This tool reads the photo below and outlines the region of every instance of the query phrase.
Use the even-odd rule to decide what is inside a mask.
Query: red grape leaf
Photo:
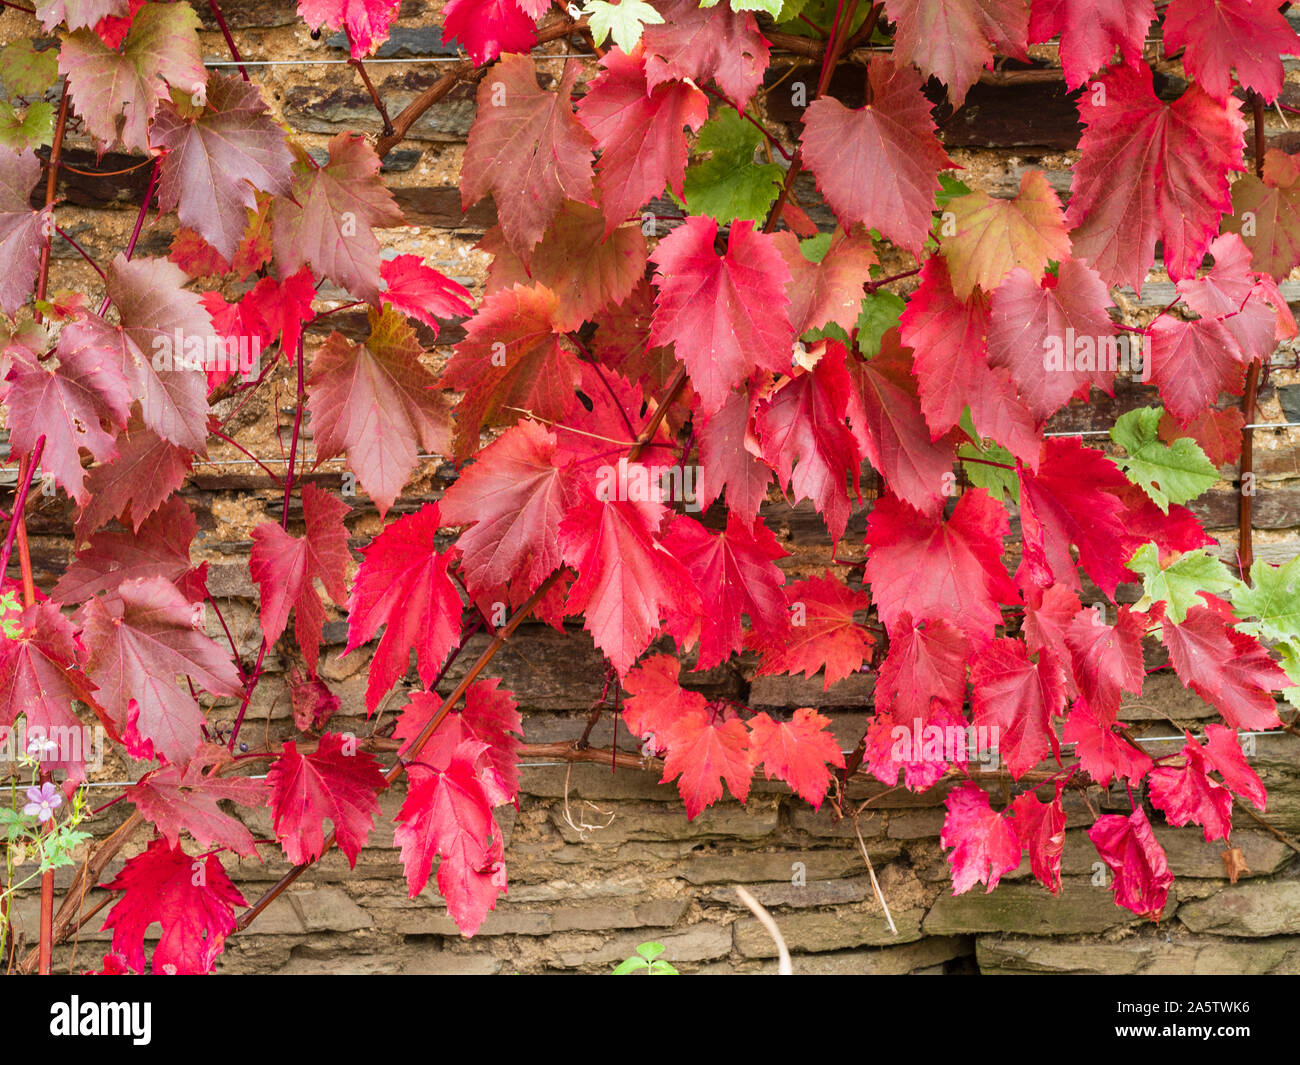
[[[1199,604],[1192,607],[1181,624],[1173,624],[1166,620],[1162,627],[1162,637],[1175,671],[1184,684],[1216,708],[1230,727],[1251,730],[1266,730],[1281,727],[1272,692],[1285,689],[1292,683],[1257,638],[1238,631],[1216,610]]]
[[[145,5],[135,16],[121,49],[111,49],[90,29],[79,29],[62,39],[59,57],[59,72],[67,78],[68,89],[85,131],[94,140],[101,155],[119,139],[126,150],[149,151],[149,128],[161,100],[168,97],[169,87],[186,94],[202,92],[208,78],[200,56],[198,16],[188,4],[153,3]]]
[[[1129,484],[1121,471],[1101,450],[1085,447],[1075,438],[1055,438],[1045,441],[1042,460],[1038,472],[1020,470],[1023,555],[1020,572],[1041,588],[1059,581],[1077,592],[1081,587],[1078,569],[1069,549],[1073,544],[1079,550],[1078,564],[1107,596],[1113,599],[1117,584],[1132,579],[1124,565],[1131,552],[1122,516],[1125,508],[1111,492],[1121,491]]]
[[[866,591],[851,589],[827,570],[823,576],[791,583],[784,588],[787,609],[781,626],[752,630],[746,638],[746,646],[760,652],[762,657],[758,672],[762,675],[803,673],[808,678],[825,669],[824,690],[858,670],[868,658],[874,639],[868,630],[853,619],[856,612],[866,612],[871,603]]]
[[[948,771],[950,759],[963,768],[975,752],[968,750],[969,728],[959,706],[954,708],[934,699],[921,712],[907,716],[899,703],[883,709],[878,705],[864,738],[864,763],[873,775],[891,788],[897,785],[899,770],[903,771],[904,787],[913,792],[926,791],[940,781]]]
[[[110,911],[101,930],[113,929],[112,947],[134,971],[145,971],[144,937],[151,923],[161,923],[161,936],[151,956],[154,974],[203,975],[211,972],[227,936],[236,930],[234,907],[249,905],[236,886],[231,882],[216,855],[196,858],[156,837],[144,852],[130,859],[106,889],[124,893]]]
[[[1150,326],[1152,370],[1151,379],[1169,412],[1184,420],[1190,420],[1216,403],[1222,390],[1239,395],[1243,388],[1246,360],[1236,339],[1221,319],[1203,318],[1189,322],[1163,316]]]
[[[1083,609],[1076,614],[1065,632],[1065,642],[1068,647],[1074,675],[1080,690],[1090,704],[1103,719],[1113,721],[1118,713],[1123,691],[1141,694],[1145,674],[1142,647],[1147,617],[1121,605],[1115,627],[1100,622],[1097,612]]]
[[[65,743],[49,755],[42,755],[42,770],[65,770],[69,781],[80,782],[86,780],[85,763],[91,750],[80,740],[85,734],[71,703],[75,699],[102,710],[91,693],[95,688],[77,666],[77,638],[72,624],[52,603],[36,603],[17,618],[19,635],[0,640],[0,729],[8,730],[24,714],[28,737],[42,736],[47,739],[75,738],[75,746]]]
[[[289,682],[291,702],[295,726],[303,733],[315,733],[321,730],[331,717],[340,709],[341,701],[321,679],[303,673],[294,666],[289,669]]]
[[[947,204],[955,231],[944,239],[942,248],[955,294],[962,301],[969,299],[976,285],[987,293],[996,289],[1013,269],[1023,268],[1035,283],[1042,277],[1049,260],[1063,261],[1069,256],[1070,242],[1059,200],[1041,170],[1025,170],[1017,197],[997,200],[980,190],[953,198]]]
[[[886,0],[886,16],[896,24],[894,52],[900,62],[912,62],[926,75],[936,76],[946,85],[954,108],[961,106],[969,89],[977,80],[982,69],[992,67],[995,53],[1022,60],[1029,59],[1026,49],[1029,23],[1029,0]]]
[[[276,197],[270,213],[275,260],[281,276],[293,274],[309,264],[316,275],[330,279],[368,303],[379,304],[380,255],[373,228],[403,225],[403,217],[393,197],[379,177],[380,160],[362,135],[343,131],[329,141],[329,162],[322,167],[300,151],[288,197]]]
[[[419,362],[422,351],[414,331],[404,317],[388,307],[383,312],[369,311],[370,335],[363,344],[352,344],[337,332],[317,351],[311,366],[309,410],[314,431],[317,461],[344,454],[382,516],[387,513],[416,465],[419,449],[446,454],[450,449],[450,419],[444,399],[433,389],[438,379]]]
[[[63,604],[81,603],[100,593],[114,593],[123,581],[160,575],[175,584],[191,603],[206,598],[206,562],[192,568],[190,557],[190,545],[198,529],[197,521],[181,496],[173,496],[147,517],[133,532],[101,531],[91,538],[88,546],[80,550],[52,591],[52,598]]]
[[[565,71],[554,92],[539,88],[534,60],[524,55],[506,55],[493,67],[492,78],[483,80],[478,91],[478,119],[473,123],[464,156],[461,185],[462,207],[466,210],[491,192],[504,239],[525,262],[567,198],[594,207],[592,139],[574,115],[569,99],[579,71],[577,63],[566,62]]]
[[[864,572],[880,617],[890,632],[912,624],[911,618],[931,618],[951,621],[978,645],[987,644],[1001,618],[998,603],[1018,603],[1019,596],[1002,563],[1002,540],[1009,530],[1008,512],[982,489],[970,489],[961,496],[949,520],[928,519],[892,495],[882,495],[869,515],[865,540],[869,552]]]
[[[842,344],[825,341],[821,356],[813,370],[797,373],[756,406],[755,426],[765,461],[775,469],[780,485],[797,500],[809,498],[822,516],[836,544],[846,528],[851,506],[845,475],[851,479],[854,493],[861,499],[860,484],[861,455],[857,439],[845,423],[851,388]]]
[[[57,24],[63,23],[71,30],[94,27],[102,19],[127,16],[128,10],[128,0],[36,0],[36,14],[47,31],[54,29]]]
[[[775,722],[765,713],[759,713],[750,719],[750,758],[754,767],[763,764],[766,780],[776,778],[786,781],[794,792],[819,809],[828,789],[832,776],[828,766],[845,768],[844,756],[832,734],[827,730],[832,721],[811,708],[799,708],[789,722]]]
[[[1247,799],[1261,811],[1265,810],[1267,795],[1265,787],[1259,777],[1247,763],[1235,730],[1216,724],[1209,724],[1205,731],[1207,742],[1202,754],[1210,767],[1219,772],[1228,788],[1240,796]]]
[[[882,339],[880,355],[866,362],[847,356],[850,382],[848,413],[850,425],[863,454],[883,478],[890,491],[928,517],[939,516],[947,500],[955,453],[950,441],[933,441],[920,407],[916,380],[912,375],[913,353],[899,344],[898,331],[891,329]],[[828,350],[841,346],[828,341]]]
[[[569,510],[559,526],[559,544],[565,561],[578,575],[570,590],[566,615],[584,614],[584,627],[621,677],[625,675],[658,632],[662,618],[674,626],[699,616],[700,596],[683,564],[656,539],[668,509],[657,501],[600,500],[593,495]]]
[[[530,51],[536,40],[534,18],[524,11],[516,0],[451,0],[443,10],[443,30],[446,40],[454,40],[463,45],[476,66],[481,66],[508,52],[525,53]]]
[[[1250,252],[1237,234],[1225,233],[1215,238],[1207,250],[1214,260],[1212,268],[1204,275],[1179,281],[1177,288],[1187,306],[1202,318],[1221,317],[1225,327],[1237,341],[1246,361],[1271,356],[1278,341],[1296,336],[1295,320],[1274,282],[1269,277],[1252,272]]]
[[[1116,903],[1140,916],[1158,920],[1164,908],[1174,878],[1168,867],[1165,853],[1156,838],[1144,811],[1138,806],[1129,817],[1107,815],[1100,817],[1088,831],[1089,837],[1114,875],[1113,890]]]
[[[324,821],[330,820],[339,848],[347,857],[352,868],[371,831],[380,807],[376,795],[387,786],[380,763],[370,754],[357,748],[356,738],[337,733],[322,734],[316,750],[300,755],[294,740],[286,741],[278,759],[270,767],[267,776],[275,833],[289,861],[296,865],[312,862],[324,852]]]
[[[1182,62],[1186,73],[1213,98],[1224,100],[1232,93],[1234,68],[1241,87],[1257,91],[1266,103],[1272,102],[1282,89],[1284,75],[1282,56],[1300,53],[1300,40],[1288,21],[1274,6],[1249,0],[1171,0],[1165,15],[1164,44],[1170,53],[1183,49]]]
[[[200,689],[218,696],[240,696],[244,690],[229,654],[197,628],[195,608],[175,586],[161,576],[121,582],[116,600],[92,599],[85,607],[86,672],[100,690],[97,697],[133,757],[147,759],[158,755],[175,764],[187,761],[202,745],[203,713],[188,688],[182,688],[175,678],[184,674]]]
[[[1276,148],[1266,151],[1263,180],[1250,173],[1232,185],[1232,215],[1224,218],[1222,228],[1240,233],[1244,241],[1251,250],[1255,269],[1266,272],[1279,280],[1285,279],[1300,260],[1300,178],[1300,168],[1292,158]]]
[[[1241,408],[1234,406],[1222,409],[1202,408],[1187,423],[1181,423],[1171,412],[1166,411],[1159,425],[1159,440],[1171,446],[1177,438],[1189,437],[1197,443],[1216,466],[1236,464],[1240,456],[1242,444],[1241,430],[1245,423]]]
[[[1030,17],[1029,38],[1031,42],[1044,42],[1060,34],[1060,58],[1068,88],[1075,89],[1102,67],[1110,64],[1117,48],[1128,65],[1141,64],[1147,30],[1156,15],[1153,0],[1033,0]]]
[[[963,303],[952,290],[943,256],[932,255],[923,263],[920,286],[913,294],[900,318],[900,340],[913,351],[913,365],[920,405],[934,439],[959,425],[964,407],[969,405],[974,426],[981,436],[995,439],[1028,465],[1036,467],[1040,450],[1040,436],[1033,416],[1019,398],[1007,369],[991,370],[986,351],[989,326],[988,298],[978,291]]]
[[[903,616],[891,637],[887,653],[879,668],[874,696],[877,714],[889,710],[897,720],[908,722],[918,717],[926,720],[935,704],[960,712],[965,700],[966,684],[966,663],[971,651],[970,641],[962,631],[946,620],[925,620],[914,624],[910,617]]]
[[[1023,626],[1024,639],[1031,653],[1046,649],[1063,657],[1066,633],[1071,622],[1081,609],[1078,594],[1063,584],[1054,584],[1044,588],[1030,584],[1022,587],[1022,593],[1025,599],[1025,616]]]
[[[747,614],[754,629],[773,631],[785,613],[784,574],[774,561],[787,555],[760,517],[750,523],[730,511],[724,531],[712,532],[688,517],[678,515],[672,522],[662,543],[666,550],[682,560],[702,599],[700,650],[695,669],[700,670],[719,665],[743,647],[742,614]]]
[[[478,448],[480,428],[488,422],[515,421],[520,410],[547,421],[564,421],[576,402],[575,393],[582,373],[577,358],[563,341],[556,323],[561,314],[557,296],[542,285],[518,287],[488,296],[465,326],[467,337],[458,344],[439,381],[442,387],[464,390],[464,395],[456,407],[455,456],[462,462]]]
[[[1061,859],[1065,842],[1065,815],[1061,800],[1062,784],[1057,782],[1055,798],[1049,803],[1040,802],[1032,792],[1022,793],[1010,805],[1013,817],[1012,826],[1023,848],[1029,851],[1031,868],[1036,878],[1055,896],[1059,893],[1061,886]]]
[[[324,23],[332,30],[345,29],[351,46],[350,55],[355,58],[361,58],[374,52],[388,37],[390,26],[398,16],[401,0],[298,0],[298,12],[309,26],[316,30]]]
[[[1185,731],[1187,741],[1181,753],[1183,766],[1158,765],[1149,772],[1148,793],[1153,806],[1162,811],[1171,825],[1182,826],[1191,822],[1203,827],[1205,842],[1228,838],[1232,829],[1231,817],[1233,797],[1228,788],[1210,778],[1204,749]]]
[[[593,138],[601,154],[596,166],[596,184],[604,216],[606,237],[668,186],[681,200],[688,147],[683,126],[697,132],[708,117],[708,100],[704,93],[689,81],[671,81],[648,88],[644,59],[614,48],[600,60],[601,74],[588,84],[588,92],[578,103],[578,120]]]
[[[447,715],[416,756],[422,765],[439,770],[448,769],[463,739],[472,739],[489,745],[485,756],[513,800],[518,790],[518,763],[522,720],[511,692],[500,688],[500,677],[472,683],[466,694],[464,707]],[[408,705],[403,710],[393,735],[403,742],[398,755],[404,755],[425,726],[441,707],[443,700],[435,692],[414,692]]]
[[[973,723],[977,728],[986,727],[995,739],[993,744],[1015,781],[1038,764],[1057,747],[1051,719],[1062,713],[1065,706],[1064,672],[1056,659],[1041,652],[1037,663],[1030,660],[1025,644],[1017,639],[1004,638],[995,640],[975,655],[971,664],[972,710]]]
[[[58,368],[33,360],[14,358],[2,397],[9,410],[10,446],[15,453],[30,456],[39,437],[45,437],[40,463],[80,506],[88,500],[79,450],[83,448],[102,463],[117,457],[115,434],[104,430],[101,421],[118,430],[126,426],[131,398],[118,354],[100,342],[99,330],[87,323],[70,322],[62,330],[57,348]]]
[[[279,337],[281,348],[291,364],[295,363],[303,326],[315,318],[311,305],[316,293],[310,269],[304,268],[283,280],[266,277],[259,279],[254,287],[241,298],[240,305],[253,309],[263,322],[268,343]]]
[[[182,485],[191,466],[192,454],[162,439],[153,431],[134,419],[117,439],[118,456],[112,463],[96,466],[90,470],[86,483],[89,500],[78,516],[75,535],[77,544],[84,543],[91,533],[115,518],[130,512],[129,525],[138,532],[145,519]]]
[[[628,696],[623,705],[622,717],[630,732],[646,740],[646,751],[659,754],[667,751],[678,728],[685,723],[709,722],[709,704],[701,693],[681,688],[679,682],[680,662],[672,656],[661,654],[645,659],[627,673],[621,684]]]
[[[219,292],[209,291],[202,293],[201,300],[210,317],[213,329],[223,341],[234,358],[217,360],[205,367],[208,393],[241,370],[240,350],[241,344],[247,357],[243,364],[249,379],[255,379],[262,349],[272,342],[271,328],[258,308],[250,298],[253,294],[251,290],[237,302],[227,304]],[[308,286],[314,295],[314,289],[309,272],[305,270],[299,274],[308,278]],[[272,286],[278,283],[265,278]]]
[[[1222,214],[1230,208],[1228,172],[1242,169],[1244,121],[1235,99],[1221,105],[1194,84],[1172,104],[1166,104],[1153,93],[1151,68],[1143,63],[1112,68],[1098,79],[1099,89],[1082,95],[1077,103],[1085,131],[1080,141],[1081,159],[1075,167],[1068,216],[1075,255],[1089,261],[1107,284],[1127,283],[1139,290],[1153,261],[1155,240],[1162,238],[1164,265],[1174,281],[1193,275],[1218,228]]]
[[[129,261],[120,253],[109,265],[106,290],[120,316],[120,331],[102,330],[93,318],[86,321],[101,332],[102,343],[114,343],[121,356],[123,370],[134,396],[140,400],[144,422],[166,440],[201,454],[206,452],[208,405],[204,369],[217,339],[200,296],[181,287],[189,280],[179,267],[165,259],[138,258]]]
[[[332,600],[342,607],[347,601],[347,567],[351,558],[343,519],[350,509],[340,500],[309,482],[301,488],[305,530],[303,537],[292,536],[278,524],[264,521],[252,531],[253,544],[249,560],[250,574],[259,587],[262,634],[267,646],[273,646],[286,628],[291,608],[295,614],[295,637],[311,672],[316,673],[322,629],[326,615],[314,582],[318,578]]]
[[[33,294],[48,222],[53,217],[45,211],[31,210],[29,196],[41,173],[41,162],[31,150],[16,152],[7,146],[0,144],[0,254],[7,267],[0,277],[0,309],[10,315],[15,314]]]
[[[650,281],[643,278],[624,301],[616,307],[607,308],[602,314],[589,347],[595,360],[619,373],[630,381],[640,384],[648,394],[661,391],[678,366],[671,348],[649,344],[654,306],[654,288]],[[668,424],[675,424],[681,417],[681,412],[689,409],[693,393],[688,382],[667,417]]]
[[[749,732],[739,719],[720,720],[721,714],[706,714],[701,716],[689,715],[679,720],[668,737],[668,748],[661,784],[676,779],[690,821],[723,795],[723,780],[732,795],[743,804],[747,798],[753,773]]]
[[[669,80],[688,81],[699,84],[712,79],[737,108],[744,108],[761,83],[769,62],[769,49],[752,12],[736,12],[721,4],[711,8],[701,8],[695,0],[658,0],[654,5],[663,17],[663,23],[646,25],[642,34],[648,92]]]
[[[1112,729],[1113,719],[1099,717],[1081,697],[1075,703],[1066,720],[1062,733],[1062,742],[1076,745],[1076,754],[1083,769],[1098,783],[1104,787],[1108,786],[1112,777],[1135,784],[1152,768],[1153,762],[1147,755]]]
[[[965,781],[949,791],[945,799],[946,814],[939,842],[945,848],[955,848],[947,858],[952,867],[953,895],[963,894],[977,883],[987,883],[986,894],[994,889],[1003,875],[1014,871],[1020,864],[1022,849],[1011,821],[991,809],[988,795],[973,782]]]
[[[564,202],[538,245],[533,249],[527,265],[512,252],[499,226],[489,230],[477,247],[494,255],[485,294],[537,283],[553,291],[558,299],[556,329],[563,330],[576,329],[601,309],[624,301],[644,276],[646,260],[646,240],[639,225],[608,227],[599,209],[570,201]]]
[[[1017,267],[991,297],[988,340],[989,364],[1008,368],[1030,412],[1042,423],[1076,395],[1085,398],[1092,384],[1111,395],[1118,358],[1118,333],[1105,309],[1112,303],[1105,284],[1091,267],[1074,259],[1062,262],[1057,276],[1046,275],[1040,283],[1025,269]]]
[[[921,259],[923,246],[930,234],[935,193],[940,190],[938,172],[953,165],[938,140],[919,76],[908,66],[895,67],[888,58],[872,58],[868,67],[870,104],[853,111],[831,97],[819,97],[806,108],[801,143],[804,159],[816,178],[817,185],[845,229],[856,223],[879,230],[884,236]]]
[[[401,313],[415,318],[431,328],[436,336],[439,329],[439,318],[447,319],[464,317],[472,313],[470,293],[461,285],[430,266],[418,255],[404,254],[381,263],[380,272],[384,287],[381,298]]]
[[[797,338],[811,329],[820,329],[833,322],[848,332],[854,329],[862,307],[864,284],[870,280],[870,267],[878,263],[871,237],[858,226],[849,231],[837,228],[825,253],[819,262],[813,262],[804,255],[795,234],[783,231],[774,235],[774,239],[792,275],[786,292],[792,302],[787,312]]]
[[[267,784],[247,777],[225,777],[216,774],[230,761],[230,753],[218,745],[205,744],[184,764],[168,765],[149,773],[125,792],[125,797],[153,824],[172,847],[178,847],[181,829],[186,830],[203,848],[225,847],[245,857],[255,857],[257,853],[252,835],[242,823],[219,808],[218,801],[229,800],[247,806],[259,807],[266,804]]]
[[[557,540],[559,524],[572,497],[556,458],[556,437],[552,430],[525,418],[478,454],[475,460],[446,491],[439,503],[444,525],[465,526],[456,543],[461,553],[461,569],[470,593],[476,596],[519,575],[531,592],[561,564],[561,552]]]
[[[233,75],[214,74],[208,79],[205,108],[193,121],[183,118],[173,107],[163,106],[155,119],[151,140],[155,147],[163,149],[158,190],[159,208],[165,212],[176,208],[180,223],[197,231],[227,260],[233,258],[247,227],[248,210],[256,207],[255,189],[281,196],[289,187],[293,157],[285,144],[286,132],[268,116],[258,87]]]
[[[729,392],[759,367],[782,373],[789,373],[794,332],[786,316],[790,273],[772,236],[757,231],[749,220],[737,220],[731,225],[726,252],[720,256],[714,249],[719,222],[709,217],[693,216],[658,243],[651,258],[656,265],[657,300],[650,340],[653,344],[673,344],[677,358],[686,366],[706,416],[722,407]]]
[[[479,777],[487,744],[470,739],[460,746],[445,770],[420,772],[412,784],[398,816],[394,841],[399,846],[411,897],[417,896],[427,883],[435,853],[441,855],[437,881],[450,915],[466,937],[475,934],[505,885],[500,834],[493,817],[491,797]]]
[[[435,550],[435,539],[441,523],[437,504],[425,504],[420,510],[388,524],[361,552],[363,559],[349,598],[349,629],[345,655],[372,639],[381,624],[387,626],[370,664],[366,698],[367,714],[372,713],[381,699],[407,671],[411,648],[417,651],[418,674],[427,687],[434,684],[439,668],[460,640],[462,601],[448,570],[453,555]]]
[[[755,401],[747,390],[731,392],[720,409],[704,418],[699,430],[700,467],[697,485],[697,501],[706,510],[725,489],[729,511],[747,520],[756,518],[772,476],[771,468],[762,460],[761,445],[750,421]]]

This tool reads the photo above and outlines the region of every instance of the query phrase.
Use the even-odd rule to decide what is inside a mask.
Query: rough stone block
[[[878,906],[860,909],[843,908],[832,911],[773,915],[791,953],[840,950],[867,945],[883,946],[908,943],[920,938],[921,910],[912,910],[893,914],[898,936],[891,933]],[[745,957],[775,957],[777,952],[774,940],[756,919],[751,917],[736,921],[734,928],[736,949]]]
[[[662,943],[666,948],[662,957],[675,967],[681,963],[707,961],[728,955],[733,947],[731,927],[702,922],[683,930],[651,935],[645,932],[624,933],[607,940],[595,935],[580,933],[558,934],[547,941],[547,946],[554,951],[549,964],[554,968],[606,970],[632,955],[639,944],[650,939]]]
[[[370,927],[374,924],[371,916],[351,899],[342,889],[334,887],[322,887],[288,893],[288,898],[299,913],[304,927],[308,932],[327,931],[347,932]]]
[[[1056,898],[1036,883],[1002,883],[991,893],[985,894],[979,885],[962,895],[954,896],[946,892],[941,893],[925,918],[924,929],[927,934],[937,935],[984,932],[1031,935],[1055,935],[1100,932],[1134,923],[1140,920],[1130,912],[1116,905],[1110,888],[1092,887],[1089,878],[1064,878],[1061,892]]]
[[[568,823],[561,808],[551,808],[551,821],[567,842],[582,842],[604,846],[639,840],[691,840],[713,838],[761,839],[772,834],[778,828],[777,799],[750,800],[744,807],[732,802],[721,801],[689,821],[681,805],[610,803],[613,819],[604,827],[579,832]]]
[[[1151,975],[1300,974],[1300,937],[1286,937],[1254,942],[1235,942],[1211,936],[1169,936],[1158,929],[1114,944],[1090,939],[1066,942],[1051,939],[990,935],[979,936],[976,941],[976,960],[981,973],[992,975],[1042,973],[1092,975],[1132,974]]]
[[[1210,932],[1221,935],[1252,937],[1265,937],[1300,933],[1300,881],[1255,881],[1226,887],[1205,899],[1179,905],[1178,919],[1193,932]]]
[[[835,879],[863,869],[862,859],[855,845],[854,849],[808,851],[802,850],[757,853],[742,851],[727,853],[701,853],[691,856],[681,867],[681,875],[692,885],[791,881],[800,872],[795,865],[802,864],[802,874],[809,882]]]

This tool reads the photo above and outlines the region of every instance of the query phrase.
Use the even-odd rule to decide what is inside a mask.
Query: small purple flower
[[[40,824],[51,820],[54,816],[54,811],[63,804],[63,798],[58,789],[51,783],[46,782],[39,788],[30,786],[26,791],[26,796],[29,801],[24,807],[23,812],[25,816],[36,816]]]

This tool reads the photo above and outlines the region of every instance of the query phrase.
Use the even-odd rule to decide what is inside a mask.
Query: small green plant
[[[0,630],[5,638],[16,639],[21,631],[21,627],[14,615],[21,614],[23,609],[16,597],[16,593],[11,590],[0,595]]]
[[[0,840],[4,847],[4,887],[0,891],[0,899],[6,899],[45,872],[75,863],[74,853],[79,844],[91,838],[92,834],[76,829],[87,814],[83,790],[75,792],[70,803],[65,804],[63,792],[53,783],[40,781],[39,768],[45,745],[52,741],[34,739],[26,752],[19,760],[20,770],[30,774],[30,785],[20,792],[19,776],[10,778],[7,803],[0,801]],[[4,951],[8,937],[7,922],[0,915],[0,955]],[[31,870],[20,879],[15,879],[15,871],[25,866]],[[59,808],[64,807],[64,817],[59,816]]]
[[[637,946],[635,955],[624,960],[613,971],[613,975],[643,974],[648,975],[680,975],[677,970],[666,961],[658,957],[666,951],[664,945],[657,942],[648,942]]]

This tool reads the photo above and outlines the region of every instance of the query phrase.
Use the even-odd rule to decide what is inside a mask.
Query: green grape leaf
[[[16,152],[36,149],[52,143],[54,128],[54,106],[47,101],[36,101],[27,106],[25,115],[20,117],[8,104],[0,101],[0,144]]]
[[[1146,610],[1157,600],[1167,603],[1166,617],[1175,624],[1183,622],[1192,606],[1207,604],[1201,593],[1231,592],[1235,603],[1239,598],[1242,583],[1230,573],[1221,561],[1205,550],[1184,553],[1165,565],[1160,564],[1157,545],[1149,542],[1137,550],[1128,562],[1128,568],[1143,578],[1144,596],[1135,609]]]
[[[1158,440],[1158,427],[1164,411],[1162,407],[1144,407],[1127,412],[1118,419],[1111,430],[1111,439],[1128,453],[1128,458],[1115,459],[1130,481],[1140,486],[1166,515],[1170,503],[1181,504],[1202,494],[1219,480],[1218,472],[1197,443],[1189,437],[1177,438],[1171,447]]]
[[[812,263],[819,264],[823,261],[829,250],[834,233],[826,232],[800,241],[799,246],[801,253]]]
[[[939,177],[941,188],[935,195],[937,211],[942,212],[953,199],[971,194],[973,190],[963,182],[946,172],[940,172]]]
[[[622,0],[618,3],[611,3],[606,0],[590,0],[582,11],[588,18],[593,39],[598,45],[612,35],[615,44],[625,52],[631,52],[640,39],[644,26],[648,24],[662,24],[665,20],[656,9],[642,0]]]
[[[1015,467],[1015,458],[1008,450],[989,439],[980,437],[974,426],[968,406],[963,411],[960,422],[961,429],[970,437],[970,442],[962,444],[958,449],[958,458],[981,460],[963,464],[964,471],[972,484],[983,489],[1000,502],[1004,502],[1009,498],[1018,505],[1020,500],[1020,481],[1016,470],[986,464],[992,462]]]
[[[3,73],[3,83],[10,97],[39,96],[53,86],[58,78],[58,47],[37,51],[33,40],[21,39],[9,44],[0,51],[0,69]]]
[[[1293,642],[1283,642],[1278,644],[1273,648],[1279,653],[1279,664],[1290,679],[1297,683],[1293,686],[1282,690],[1281,695],[1292,706],[1300,709],[1300,649]]]
[[[774,18],[780,16],[785,5],[783,0],[729,0],[729,6],[734,12],[751,11],[761,11],[770,15]],[[721,0],[701,0],[699,7],[704,8],[709,8],[717,5]]]
[[[686,171],[684,188],[686,209],[692,214],[707,215],[724,223],[733,219],[746,219],[762,224],[778,193],[784,174],[779,165],[755,163],[753,155],[763,140],[762,132],[729,108],[721,111],[701,128],[696,145],[697,154],[711,153],[710,158],[694,162]]]
[[[1253,562],[1250,572],[1251,583],[1235,590],[1232,602],[1234,613],[1245,621],[1238,629],[1266,639],[1300,642],[1300,556],[1281,566],[1274,566],[1257,559]]]
[[[884,334],[898,325],[899,318],[907,304],[902,298],[887,290],[879,289],[865,296],[856,325],[858,336],[857,347],[864,356],[873,357],[879,353]]]

